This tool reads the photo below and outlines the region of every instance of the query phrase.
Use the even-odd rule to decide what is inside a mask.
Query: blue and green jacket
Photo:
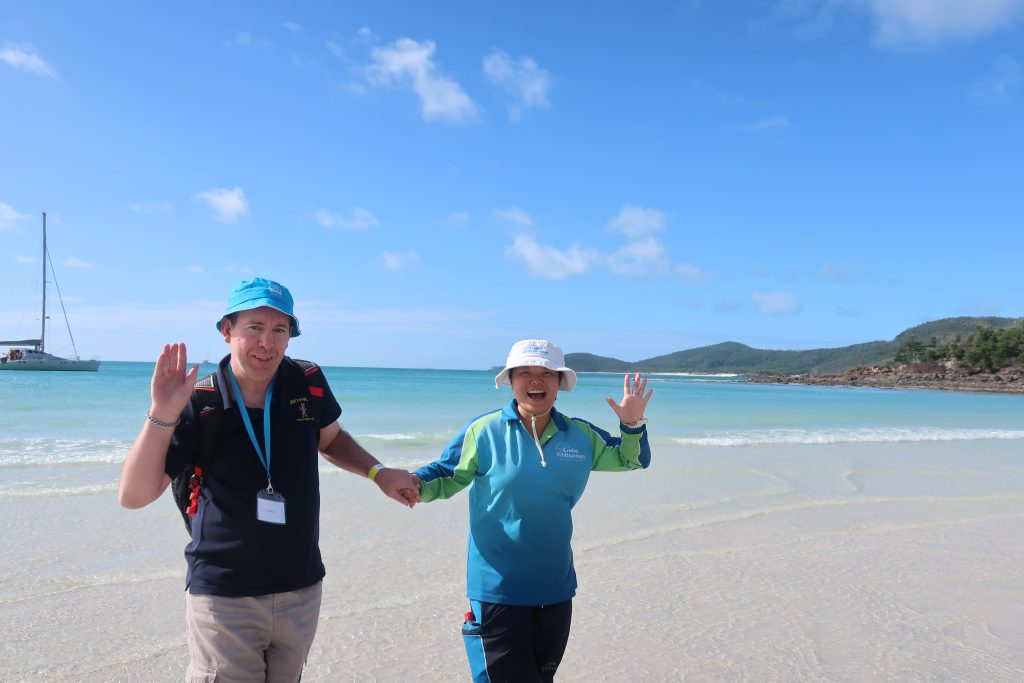
[[[552,408],[551,419],[540,439],[547,467],[542,467],[540,454],[527,426],[521,422],[514,399],[503,410],[495,410],[474,419],[454,438],[438,460],[417,470],[423,502],[450,497],[470,485],[467,594],[470,599],[509,605],[535,605],[556,604],[574,597],[577,585],[571,548],[572,524],[571,511],[584,492],[591,471],[625,471],[649,467],[651,456],[646,427],[634,430],[620,425],[621,434],[618,438],[582,419],[566,417]]]

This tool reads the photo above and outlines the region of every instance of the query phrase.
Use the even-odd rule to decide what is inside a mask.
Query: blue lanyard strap
[[[229,362],[228,367],[228,373],[234,396],[240,410],[242,419],[255,450],[268,475],[268,484],[267,491],[273,493],[273,488],[271,482],[270,470],[271,454],[271,437],[270,414],[271,402],[276,376],[271,381],[266,391],[263,419],[263,428],[266,453],[265,457],[256,437],[241,391]]]

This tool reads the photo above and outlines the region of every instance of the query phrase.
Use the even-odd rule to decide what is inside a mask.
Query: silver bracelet
[[[174,423],[165,422],[155,418],[148,412],[147,412],[146,416],[147,420],[160,427],[169,428],[174,428],[179,425],[181,420],[180,416]]]
[[[647,418],[641,418],[635,422],[627,423],[623,423],[623,427],[624,426],[630,429],[638,429],[645,426],[647,423]]]

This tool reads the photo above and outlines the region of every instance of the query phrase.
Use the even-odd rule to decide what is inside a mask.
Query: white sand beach
[[[1018,683],[1024,679],[1024,443],[993,441],[962,442],[682,448],[657,450],[651,471],[625,474],[596,474],[576,512],[576,556],[580,587],[575,603],[574,628],[558,681],[626,681],[751,682],[976,681]],[[187,657],[183,626],[184,530],[168,499],[135,513],[119,509],[113,486],[83,496],[6,498],[0,504],[9,542],[2,559],[0,681],[181,681]],[[464,611],[465,498],[404,509],[355,476],[332,472],[323,476],[322,548],[328,571],[320,628],[304,681],[457,681],[469,679],[458,628]]]

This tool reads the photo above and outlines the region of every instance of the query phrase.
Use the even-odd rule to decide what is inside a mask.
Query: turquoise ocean
[[[742,449],[752,445],[851,444],[1005,441],[1024,442],[1024,396],[934,391],[749,384],[734,377],[651,375],[648,380],[656,392],[647,412],[652,441],[658,458],[713,448]],[[150,362],[104,362],[97,373],[0,372],[0,498],[87,494],[116,489],[118,468],[139,428],[149,404]],[[342,424],[370,451],[390,466],[412,467],[434,459],[459,429],[475,415],[503,405],[509,398],[509,388],[494,389],[492,371],[326,367],[325,373],[343,409]],[[622,375],[583,373],[575,391],[560,393],[557,406],[562,412],[587,419],[605,429],[614,430],[617,423],[604,397],[621,398]]]
[[[614,683],[669,681],[747,682],[975,681],[1020,683],[1024,678],[1024,628],[1020,616],[1024,584],[1024,396],[913,390],[761,385],[730,377],[655,375],[648,378],[655,392],[647,412],[654,461],[646,472],[595,474],[574,513],[574,554],[580,579],[572,636],[558,680]],[[117,505],[119,469],[149,406],[150,363],[104,362],[97,373],[0,373],[0,514],[8,540],[0,557],[0,681],[180,682],[189,657],[183,627],[186,532],[169,499],[132,512]],[[303,681],[432,683],[467,679],[460,629],[464,598],[466,498],[405,508],[383,497],[370,482],[322,463],[320,546],[327,570],[320,627]],[[495,389],[492,372],[331,367],[324,370],[343,409],[342,424],[387,465],[411,468],[431,461],[471,418],[508,402],[509,388]],[[604,398],[621,398],[622,375],[585,373],[573,392],[559,394],[558,408],[613,432],[618,425]]]

